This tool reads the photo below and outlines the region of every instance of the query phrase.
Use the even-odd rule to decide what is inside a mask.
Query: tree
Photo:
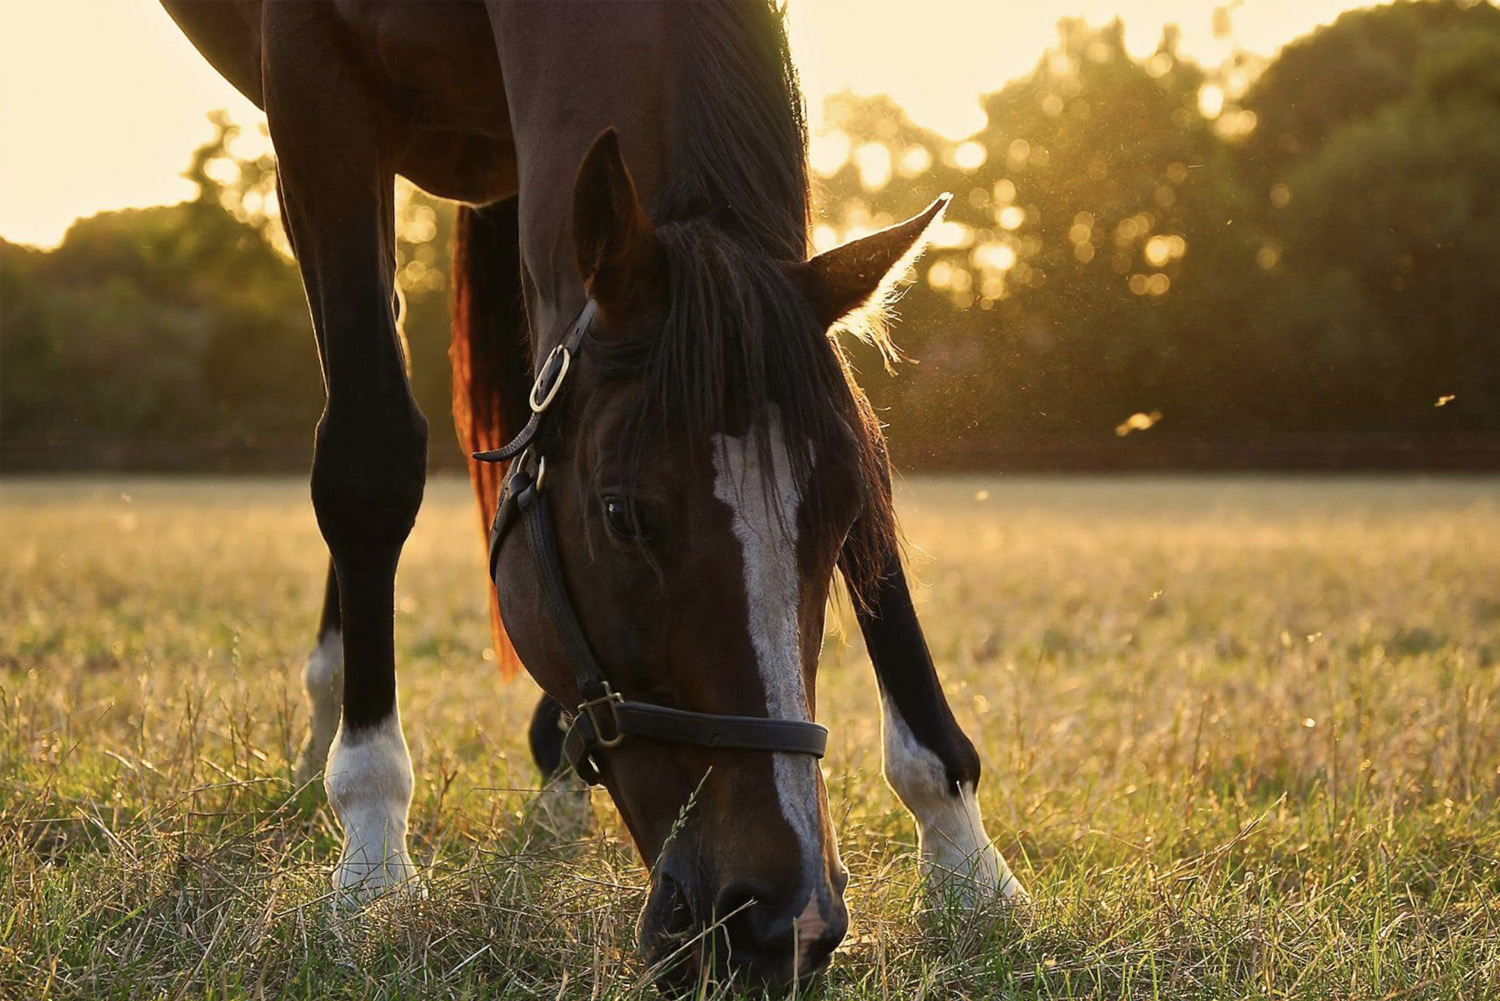
[[[1286,163],[1280,210],[1273,213],[1273,229],[1284,246],[1265,321],[1311,358],[1321,390],[1305,408],[1304,423],[1326,428],[1489,429],[1500,427],[1500,305],[1490,284],[1500,271],[1500,13],[1486,8],[1461,14],[1480,28],[1457,36],[1447,22],[1432,35],[1401,46],[1419,52],[1400,96],[1330,128],[1315,149]],[[1360,39],[1370,35],[1361,18],[1342,18],[1328,33],[1346,31]],[[1370,20],[1383,21],[1389,14],[1369,11]],[[1434,401],[1451,396],[1451,402],[1440,409]]]
[[[1172,33],[1145,65],[1129,58],[1119,22],[1096,31],[1077,21],[1062,22],[1059,43],[1029,76],[984,99],[988,126],[969,141],[951,145],[917,133],[895,111],[875,103],[839,114],[856,162],[875,143],[887,143],[897,164],[930,162],[930,169],[877,186],[854,165],[828,178],[848,228],[851,206],[874,225],[905,214],[938,189],[956,192],[949,215],[922,267],[922,280],[903,303],[901,337],[922,363],[908,390],[896,396],[875,379],[876,399],[892,407],[893,441],[982,439],[998,432],[1074,432],[1110,436],[1122,419],[1139,410],[1162,410],[1188,426],[1213,427],[1230,423],[1223,390],[1209,375],[1245,372],[1241,358],[1250,335],[1243,302],[1257,293],[1253,234],[1231,228],[1244,203],[1219,139],[1197,107],[1203,72],[1178,56]],[[928,157],[908,155],[915,146],[929,151]],[[1226,283],[1229,272],[1246,280]]]
[[[851,349],[872,399],[889,420],[896,463],[994,463],[1016,437],[1083,442],[1080,462],[1109,464],[1136,442],[1178,433],[1236,441],[1288,431],[1342,434],[1375,430],[1432,436],[1454,430],[1500,432],[1500,301],[1488,288],[1500,268],[1500,11],[1487,4],[1436,0],[1351,12],[1287,48],[1241,93],[1258,64],[1243,53],[1207,71],[1182,58],[1172,29],[1143,61],[1125,51],[1123,26],[1061,22],[1058,40],[1028,76],[982,98],[986,128],[957,143],[917,127],[890,98],[833,97],[826,108],[830,131],[814,140],[817,249],[914,215],[945,189],[956,196],[899,308],[898,342],[916,359],[890,378],[873,347]],[[0,439],[8,465],[26,444],[34,461],[195,466],[226,461],[305,467],[322,396],[303,292],[278,223],[272,157],[219,115],[214,138],[193,153],[187,173],[199,190],[189,203],[81,219],[51,254],[0,243]],[[447,259],[453,209],[403,183],[397,194],[397,271],[415,395],[432,422],[432,460],[460,463],[445,421],[449,410]],[[1147,426],[1158,412],[1164,428],[1121,445],[1115,431]]]
[[[1256,128],[1239,147],[1237,159],[1246,178],[1263,195],[1299,163],[1315,156],[1330,136],[1347,123],[1366,118],[1412,94],[1421,62],[1430,54],[1465,45],[1472,35],[1500,35],[1500,8],[1473,0],[1428,0],[1424,2],[1404,2],[1346,12],[1333,23],[1287,45],[1252,84],[1241,105],[1256,116]]]
[[[299,276],[279,224],[273,158],[268,147],[235,156],[240,128],[220,111],[210,116],[216,135],[192,153],[185,175],[197,185],[197,197],[178,205],[108,213],[75,222],[56,251],[45,253],[0,242],[0,431],[7,463],[195,468],[206,465],[305,468],[323,398],[315,346]],[[397,199],[398,275],[417,398],[432,419],[433,456],[436,462],[457,465],[461,462],[447,426],[450,405],[446,257],[453,209],[404,184]]]
[[[75,222],[56,251],[43,253],[9,245],[0,246],[4,293],[0,300],[0,424],[9,458],[21,447],[38,463],[120,463],[192,467],[240,452],[267,438],[278,448],[305,455],[322,398],[305,303],[294,266],[265,242],[258,227],[239,221],[219,204],[220,187],[205,176],[198,198],[178,205],[105,213]],[[190,174],[211,160],[200,149]]]

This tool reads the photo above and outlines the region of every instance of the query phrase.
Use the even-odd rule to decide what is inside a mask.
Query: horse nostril
[[[757,976],[773,979],[790,979],[794,967],[804,975],[821,968],[847,931],[847,918],[842,906],[837,903],[827,911],[819,905],[817,892],[809,894],[801,905],[790,907],[777,902],[775,894],[745,883],[733,883],[723,888],[717,896],[715,915],[722,923],[729,945],[731,963]]]
[[[762,938],[758,929],[760,922],[751,916],[753,912],[756,918],[770,910],[766,903],[774,899],[773,895],[751,884],[736,881],[722,888],[716,898],[714,908],[714,918],[722,922],[732,944],[737,952],[742,942],[748,946]]]

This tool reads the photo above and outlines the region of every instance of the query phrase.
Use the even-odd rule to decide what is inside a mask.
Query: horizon
[[[0,133],[10,154],[0,156],[0,239],[43,249],[56,248],[74,221],[104,212],[174,203],[193,197],[193,185],[181,176],[191,150],[213,138],[208,112],[225,109],[252,143],[265,115],[213,71],[158,5],[97,4],[86,0],[56,0],[50,3],[0,0],[0,95]],[[1168,23],[1180,28],[1182,53],[1207,68],[1221,64],[1235,45],[1264,58],[1347,10],[1379,5],[1345,0],[1235,0],[1221,7],[1195,0],[1047,0],[1013,11],[975,0],[942,0],[918,6],[901,0],[875,0],[860,7],[861,17],[846,18],[847,6],[827,0],[789,0],[788,31],[814,134],[820,129],[824,100],[838,93],[888,94],[915,123],[955,141],[985,126],[978,98],[1030,73],[1057,38],[1057,22],[1073,16],[1095,26],[1121,19],[1127,48],[1137,59],[1150,54]],[[85,7],[97,30],[81,38],[69,30]],[[1226,6],[1231,12],[1233,39],[1216,31],[1215,20]],[[88,120],[87,132],[59,126]],[[155,111],[148,123],[138,113],[147,106]]]

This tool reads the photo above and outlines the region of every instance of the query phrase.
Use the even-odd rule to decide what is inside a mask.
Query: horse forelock
[[[658,231],[668,264],[670,300],[664,321],[656,331],[615,347],[599,346],[606,374],[640,381],[639,403],[624,429],[619,448],[627,481],[635,480],[648,448],[665,447],[690,462],[711,462],[708,442],[721,433],[749,433],[764,457],[775,447],[760,416],[774,409],[784,439],[800,444],[789,453],[790,478],[767,477],[764,487],[772,498],[787,485],[805,500],[811,531],[842,532],[845,527],[824,516],[824,492],[811,488],[814,471],[842,464],[853,474],[862,502],[861,527],[845,565],[857,601],[884,565],[881,555],[895,546],[883,435],[836,339],[816,321],[810,303],[794,283],[783,263],[705,219],[663,225]],[[756,468],[769,471],[777,465],[764,460]]]
[[[843,531],[821,515],[821,492],[808,489],[813,454],[831,463],[846,456],[862,489],[863,513],[843,564],[857,603],[883,570],[896,544],[883,435],[835,337],[815,320],[810,303],[789,277],[787,266],[806,258],[810,203],[804,104],[788,48],[784,10],[765,0],[669,5],[676,83],[669,175],[650,210],[666,254],[670,300],[665,321],[656,333],[603,351],[606,369],[643,380],[642,399],[621,443],[628,479],[638,472],[647,446],[672,429],[685,438],[668,446],[704,462],[706,442],[736,421],[764,429],[757,416],[774,404],[787,439],[808,444],[792,454],[791,483],[807,501],[813,530]],[[756,445],[764,452],[773,446],[761,430]]]

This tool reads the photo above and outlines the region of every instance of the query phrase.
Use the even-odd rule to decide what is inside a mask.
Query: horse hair
[[[672,47],[679,53],[675,83],[676,117],[669,177],[655,205],[658,223],[707,216],[740,233],[768,255],[783,260],[802,260],[806,252],[811,198],[806,159],[807,134],[804,104],[785,35],[784,13],[765,0],[680,4],[669,8],[670,23],[679,34]]]
[[[678,428],[690,453],[705,448],[711,434],[724,428],[731,414],[756,415],[774,403],[788,441],[794,483],[804,497],[814,462],[851,459],[863,491],[861,516],[842,563],[852,596],[861,604],[897,549],[884,436],[836,338],[815,319],[811,305],[789,277],[788,266],[806,259],[810,199],[805,114],[787,43],[783,12],[768,2],[678,4],[671,8],[683,37],[673,164],[653,212],[667,259],[671,305],[658,333],[614,352],[613,365],[626,367],[645,382],[641,403],[622,444],[627,479],[633,475],[649,440]],[[814,530],[825,523],[812,496]],[[757,447],[770,445],[763,429]],[[768,489],[776,488],[767,462]]]

